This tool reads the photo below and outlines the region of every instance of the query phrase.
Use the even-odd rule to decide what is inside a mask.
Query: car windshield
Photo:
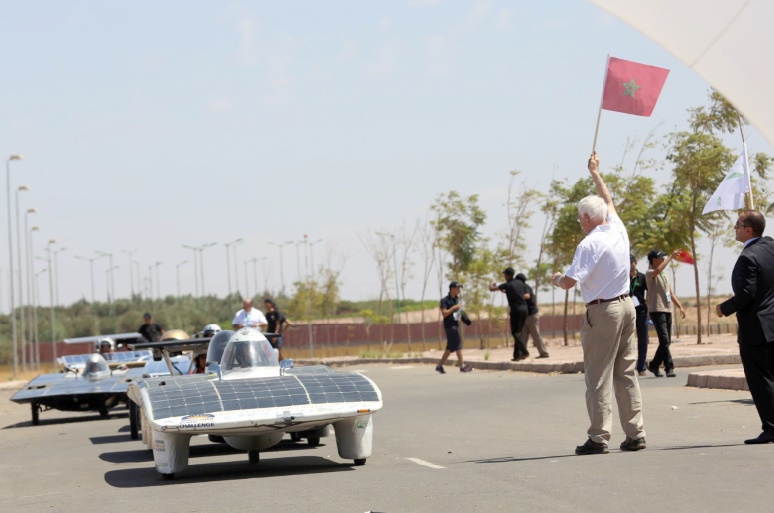
[[[94,374],[108,371],[108,365],[105,359],[99,355],[95,354],[91,355],[85,364],[84,369],[84,374]]]
[[[233,341],[229,342],[223,354],[221,361],[221,366],[223,371],[227,371],[237,369],[247,369],[257,367],[277,366],[277,357],[274,350],[269,342],[265,340],[256,340],[254,341]]]

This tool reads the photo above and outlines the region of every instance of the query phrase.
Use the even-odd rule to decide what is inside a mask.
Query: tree
[[[438,245],[450,255],[452,261],[448,265],[449,273],[446,277],[455,277],[462,276],[474,260],[478,243],[481,237],[479,230],[486,220],[486,213],[478,206],[478,195],[474,195],[464,198],[456,191],[451,191],[446,194],[439,194],[431,208],[438,215],[433,222],[439,234]]]

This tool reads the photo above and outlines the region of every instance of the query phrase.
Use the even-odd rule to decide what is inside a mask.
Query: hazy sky
[[[376,1],[319,0],[232,2],[177,1],[124,3],[73,0],[66,2],[5,2],[0,23],[0,154],[23,154],[24,160],[11,162],[11,189],[27,184],[31,191],[20,193],[22,232],[26,208],[36,207],[28,222],[41,228],[33,237],[36,256],[43,257],[47,240],[57,239],[60,298],[62,304],[90,296],[89,263],[74,256],[93,258],[96,250],[114,253],[116,296],[127,296],[130,290],[129,249],[143,280],[157,261],[161,294],[175,294],[178,267],[182,294],[195,292],[193,253],[181,245],[218,244],[204,251],[205,292],[223,295],[229,291],[224,243],[244,238],[237,251],[240,290],[244,292],[245,260],[267,257],[259,263],[258,283],[276,291],[280,284],[279,251],[267,243],[323,239],[314,248],[314,262],[342,266],[342,297],[355,300],[377,297],[380,288],[375,266],[359,239],[370,230],[390,231],[425,218],[436,195],[454,189],[466,195],[477,193],[489,216],[484,233],[493,239],[507,227],[504,206],[510,170],[520,170],[527,185],[546,191],[551,178],[575,180],[587,174],[585,163],[591,149],[607,54],[672,70],[652,118],[603,111],[598,146],[604,172],[621,161],[628,138],[642,139],[654,128],[660,136],[685,127],[687,108],[705,104],[709,85],[662,48],[593,5],[580,0],[543,2],[410,0]],[[7,205],[0,213],[3,310],[8,310]],[[283,248],[285,282],[291,283],[306,264],[296,260],[297,246]],[[94,261],[96,296],[105,300],[108,259]],[[719,288],[727,291],[735,251],[725,250],[717,267],[727,273]],[[763,138],[750,128],[749,150],[773,152]],[[683,297],[693,290],[692,273],[685,265],[678,287]],[[528,262],[536,259],[537,231],[529,239]],[[41,274],[41,296],[48,305],[47,274]],[[408,296],[419,298],[419,278],[410,284]],[[254,293],[253,265],[249,265],[248,293]],[[48,264],[37,259],[37,271]],[[636,151],[624,163],[632,165]]]

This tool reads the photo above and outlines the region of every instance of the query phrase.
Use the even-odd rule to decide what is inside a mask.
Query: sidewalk
[[[736,390],[748,390],[741,366],[741,360],[735,334],[721,334],[703,338],[703,344],[697,345],[695,336],[685,335],[673,341],[670,347],[677,374],[687,378],[687,385],[703,388],[720,388]],[[502,347],[483,349],[476,348],[477,341],[467,339],[463,351],[463,357],[474,369],[493,370],[504,370],[543,373],[583,373],[583,352],[579,340],[570,340],[570,345],[564,346],[561,339],[545,340],[550,357],[535,359],[538,354],[534,347],[530,347],[530,358],[517,362],[511,362],[512,347]],[[297,360],[298,365],[323,364],[332,366],[359,365],[370,363],[410,363],[437,364],[443,351],[436,349],[431,349],[421,353],[421,357],[386,358],[382,359],[367,359],[356,357],[338,357],[319,360]],[[738,365],[738,368],[690,373],[690,367],[711,366],[714,365]],[[654,337],[651,337],[648,352],[648,361],[653,357],[658,345]],[[456,365],[456,357],[453,353],[448,360],[447,365]]]

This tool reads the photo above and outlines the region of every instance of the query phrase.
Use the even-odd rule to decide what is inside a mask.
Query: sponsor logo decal
[[[154,440],[154,445],[153,450],[159,452],[165,452],[165,441],[163,440]]]
[[[190,429],[209,428],[214,427],[214,415],[210,414],[201,414],[197,415],[192,415],[183,417],[180,422],[180,429]]]

